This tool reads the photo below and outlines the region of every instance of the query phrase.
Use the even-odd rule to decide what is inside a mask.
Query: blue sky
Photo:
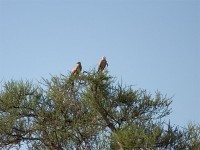
[[[153,94],[158,90],[169,97],[173,96],[172,113],[169,118],[173,124],[185,126],[190,120],[200,124],[200,22],[200,1],[196,0],[93,0],[0,0],[0,81],[7,81],[11,79],[26,79],[36,81],[41,79],[41,77],[49,78],[51,74],[56,75],[68,73],[73,67],[77,61],[81,61],[83,66],[83,71],[96,67],[101,57],[105,55],[109,64],[108,69],[112,75],[123,81],[127,85],[134,85],[135,89],[141,88],[146,89]]]

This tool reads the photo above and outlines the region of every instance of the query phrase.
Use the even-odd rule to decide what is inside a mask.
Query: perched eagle
[[[98,72],[102,72],[106,66],[107,65],[108,67],[108,64],[106,60],[106,57],[104,55],[99,63],[98,68]]]
[[[82,69],[81,62],[77,62],[75,66],[72,70],[71,75],[75,75],[73,76],[78,75],[79,75]]]

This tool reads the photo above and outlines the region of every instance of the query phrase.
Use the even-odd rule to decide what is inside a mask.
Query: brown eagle
[[[81,62],[77,62],[75,66],[72,70],[71,75],[75,75],[73,76],[79,75],[82,69]]]
[[[98,68],[98,73],[103,71],[107,64],[108,67],[108,64],[105,56],[104,55],[99,63]]]

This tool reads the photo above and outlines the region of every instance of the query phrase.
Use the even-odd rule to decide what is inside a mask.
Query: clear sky
[[[158,90],[169,97],[173,96],[172,111],[170,118],[173,124],[184,126],[190,121],[200,123],[200,0],[78,0],[0,0],[0,81],[7,81],[11,79],[27,79],[35,81],[41,80],[41,77],[49,78],[51,74],[56,75],[68,73],[74,66],[77,61],[81,61],[84,71],[96,67],[102,56],[106,56],[109,64],[108,69],[112,75],[123,81],[127,85],[135,85],[135,89],[141,88],[146,89],[153,94]]]

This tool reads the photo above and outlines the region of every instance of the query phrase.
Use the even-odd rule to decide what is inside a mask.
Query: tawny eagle
[[[104,55],[99,63],[98,68],[98,72],[102,72],[106,66],[107,65],[108,67],[108,64],[105,56]]]
[[[72,73],[70,74],[75,75],[79,75],[82,69],[81,62],[77,62],[75,66],[72,70]]]

